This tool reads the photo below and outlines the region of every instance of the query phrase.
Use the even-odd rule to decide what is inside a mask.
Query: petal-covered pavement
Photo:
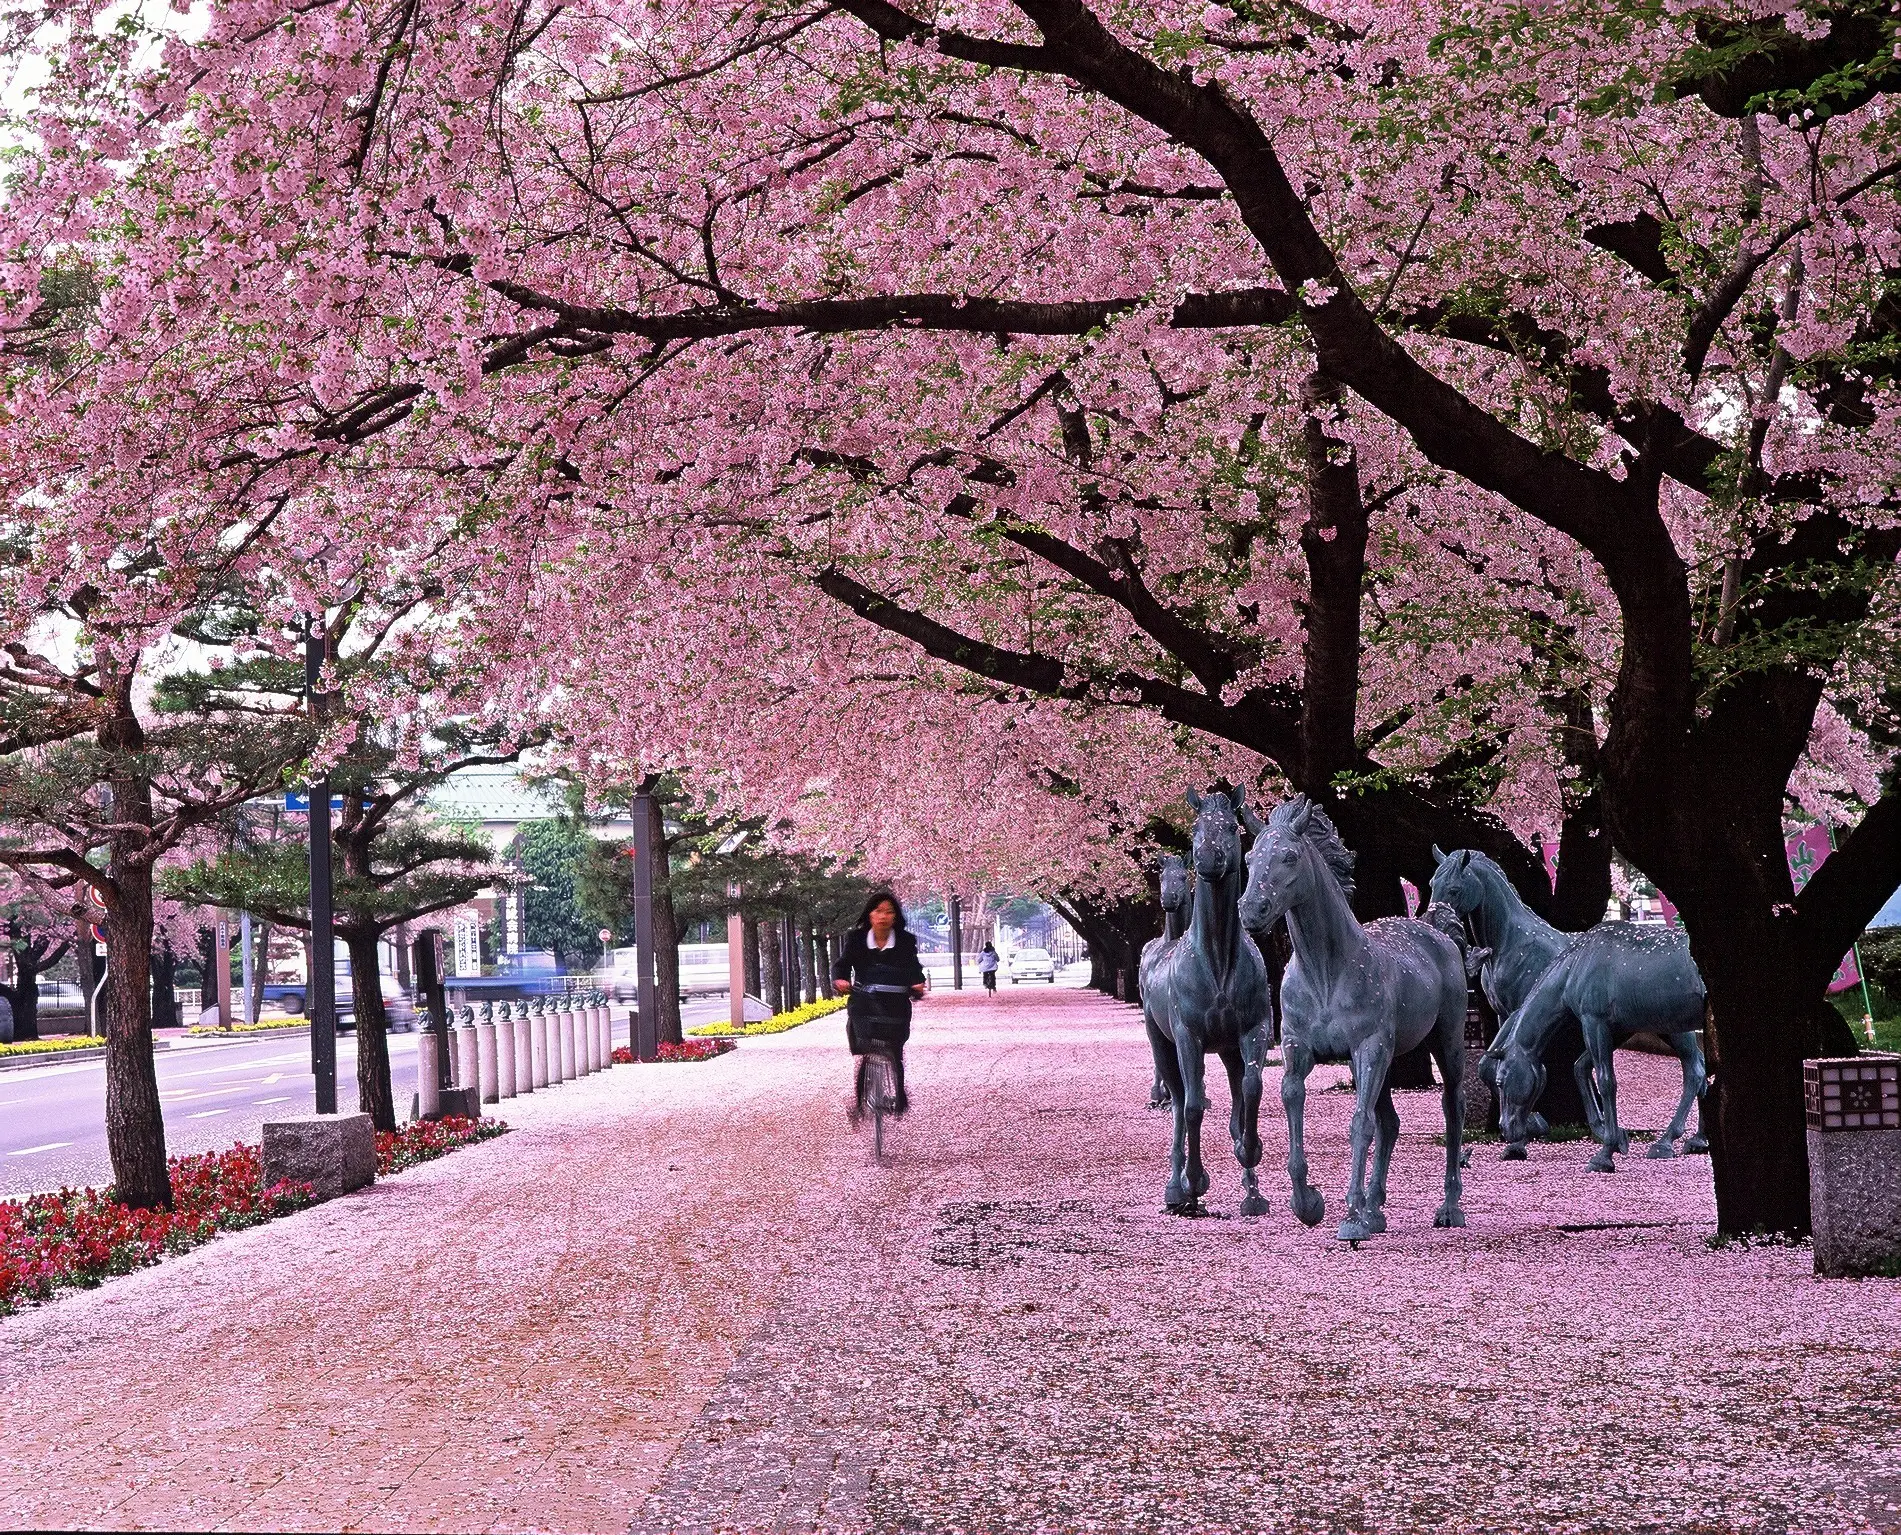
[[[843,1024],[831,1018],[701,1065],[627,1068],[506,1106],[517,1131],[331,1204],[0,1323],[0,1526],[440,1530],[1901,1531],[1901,1281],[1816,1282],[1807,1250],[1712,1248],[1708,1159],[1625,1160],[1613,1177],[1588,1173],[1580,1145],[1537,1146],[1524,1164],[1474,1149],[1462,1231],[1430,1228],[1442,1167],[1437,1094],[1403,1094],[1387,1235],[1350,1250],[1328,1236],[1342,1204],[1350,1098],[1323,1067],[1309,1095],[1309,1151],[1330,1219],[1310,1232],[1289,1216],[1277,1095],[1268,1087],[1266,1218],[1241,1220],[1221,1088],[1209,1117],[1210,1218],[1162,1215],[1167,1121],[1146,1111],[1148,1055],[1135,1011],[1084,992],[935,997],[921,1010],[910,1068],[916,1106],[881,1167],[845,1125]],[[1660,1125],[1674,1100],[1672,1061],[1620,1056],[1620,1105],[1628,1126]]]

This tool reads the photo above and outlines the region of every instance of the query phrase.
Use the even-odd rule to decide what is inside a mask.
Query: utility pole
[[[308,807],[311,941],[306,1009],[311,1025],[311,1054],[315,1088],[315,1106],[317,1114],[337,1113],[336,1034],[332,893],[330,792],[327,774],[310,782]],[[305,661],[307,700],[313,727],[321,728],[324,714],[320,684],[325,655],[325,631],[320,615],[313,618],[306,636]]]
[[[954,893],[949,896],[948,906],[949,918],[949,942],[950,946],[953,990],[959,991],[963,990],[963,974],[962,911],[960,897]]]
[[[653,908],[655,839],[653,833],[656,808],[652,795],[643,791],[634,796],[634,898],[637,1010],[631,1042],[636,1060],[651,1061],[658,1059],[658,1012],[655,964]]]

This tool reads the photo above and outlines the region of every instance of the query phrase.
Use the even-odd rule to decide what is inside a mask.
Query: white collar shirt
[[[867,948],[876,951],[888,951],[895,948],[898,930],[894,927],[889,934],[886,942],[880,944],[874,932],[867,928],[865,939]]]

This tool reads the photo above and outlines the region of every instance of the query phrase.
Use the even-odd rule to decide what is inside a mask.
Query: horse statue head
[[[1232,796],[1216,790],[1204,795],[1190,788],[1185,800],[1197,812],[1191,841],[1193,873],[1196,879],[1219,883],[1239,871],[1243,863],[1237,816],[1245,806],[1245,791],[1238,786]]]
[[[1518,1037],[1516,1013],[1503,1026],[1478,1063],[1480,1078],[1499,1093],[1500,1138],[1510,1146],[1521,1145],[1529,1138],[1534,1107],[1545,1089],[1547,1072],[1539,1058]]]
[[[1240,904],[1242,923],[1251,930],[1265,929],[1312,893],[1317,878],[1330,877],[1351,900],[1353,859],[1327,814],[1304,795],[1298,794],[1277,806],[1261,829],[1248,856],[1249,879]]]
[[[1177,855],[1167,854],[1162,857],[1160,867],[1160,886],[1159,901],[1164,912],[1175,913],[1185,911],[1190,903],[1192,890],[1191,878],[1186,860]]]
[[[1432,849],[1436,867],[1430,881],[1430,901],[1450,906],[1462,919],[1477,910],[1484,900],[1485,890],[1479,874],[1479,867],[1490,862],[1482,853],[1463,848],[1447,854],[1435,844]]]

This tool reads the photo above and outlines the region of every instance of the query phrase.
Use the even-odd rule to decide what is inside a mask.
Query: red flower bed
[[[661,1063],[700,1061],[723,1055],[736,1048],[735,1042],[729,1039],[693,1038],[679,1044],[663,1042],[658,1046],[658,1058]],[[614,1064],[634,1064],[635,1058],[628,1047],[620,1046],[613,1050],[611,1059]]]
[[[440,1157],[462,1146],[504,1134],[509,1128],[505,1122],[486,1118],[477,1120],[459,1117],[449,1117],[439,1120],[414,1122],[393,1133],[379,1132],[375,1136],[379,1176],[387,1176],[408,1167]]]
[[[175,1206],[171,1211],[133,1209],[118,1203],[110,1190],[70,1190],[0,1203],[0,1316],[24,1304],[43,1300],[61,1286],[92,1287],[108,1277],[159,1261],[165,1254],[185,1251],[224,1231],[241,1229],[308,1206],[313,1197],[310,1185],[283,1183],[263,1187],[259,1147],[238,1145],[227,1151],[172,1158],[169,1163]]]

